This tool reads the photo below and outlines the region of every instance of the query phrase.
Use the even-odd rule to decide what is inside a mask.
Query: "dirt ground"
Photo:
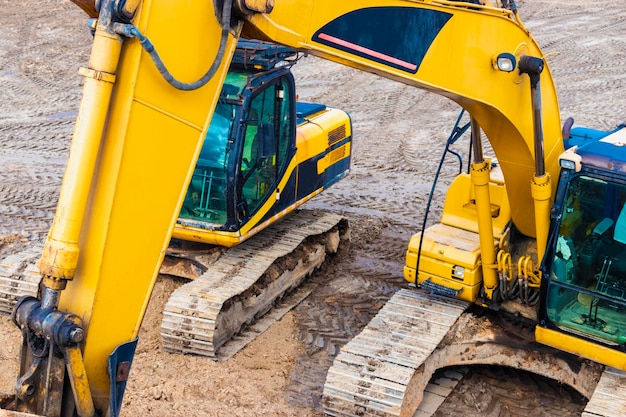
[[[447,137],[459,111],[457,105],[438,96],[309,56],[293,68],[301,100],[319,102],[350,112],[354,126],[353,168],[350,176],[307,204],[307,208],[321,208],[345,214],[352,224],[352,247],[336,256],[312,278],[313,294],[232,359],[219,363],[202,358],[167,354],[160,345],[160,312],[167,299],[180,282],[163,277],[158,280],[140,334],[140,340],[124,402],[123,416],[319,416],[319,399],[326,372],[340,346],[359,331],[399,286],[403,286],[402,269],[407,242],[411,235],[420,230],[431,182]],[[87,62],[91,38],[86,25],[86,16],[69,1],[43,0],[0,0],[0,258],[43,240],[52,220],[83,82],[76,70]],[[547,54],[559,96],[562,120],[572,115],[578,125],[606,130],[626,121],[626,102],[620,92],[626,85],[626,0],[595,2],[576,0],[518,1],[520,15]],[[488,415],[580,415],[584,402],[555,382],[499,368],[472,369],[438,412],[449,416]],[[10,391],[15,380],[20,335],[6,316],[0,316],[0,391]],[[451,158],[444,165],[441,181],[434,195],[431,219],[435,219],[441,210],[445,188],[459,168]]]

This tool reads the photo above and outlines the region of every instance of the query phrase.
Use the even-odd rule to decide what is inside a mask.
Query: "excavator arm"
[[[79,70],[86,80],[56,214],[39,265],[43,278],[41,302],[22,300],[16,308],[15,320],[30,340],[56,339],[59,329],[42,329],[43,323],[51,321],[57,311],[65,312],[85,330],[67,342],[67,347],[82,346],[82,357],[66,354],[64,362],[85,364],[81,378],[70,376],[71,381],[82,381],[75,396],[82,399],[90,397],[78,414],[90,415],[94,409],[103,414],[117,415],[121,399],[110,398],[124,385],[141,321],[176,218],[182,203],[184,186],[188,182],[235,47],[241,23],[231,23],[229,7],[216,13],[211,2],[195,1],[183,7],[164,1],[124,1],[98,1],[99,18],[90,23],[95,32],[89,67]],[[31,344],[25,343],[22,356],[22,376],[18,382],[18,410],[56,416],[72,394],[58,395],[59,387],[63,387],[63,368],[55,377],[32,378],[28,372],[36,358],[29,354]],[[202,78],[213,65],[212,75],[204,85],[187,91],[171,86],[159,72],[137,38],[130,40],[124,31],[132,18],[135,28],[158,45],[160,57],[181,83],[193,83]],[[40,363],[34,373],[44,373],[45,363]],[[59,346],[55,355],[67,351],[66,346]],[[58,317],[59,324],[67,321],[67,317]]]
[[[555,90],[547,68],[541,73],[540,106],[531,95],[530,77],[518,70],[525,57],[543,58],[541,52],[513,9],[460,1],[362,0],[356,3],[325,0],[241,0],[201,1],[176,2],[156,0],[101,0],[96,2],[74,1],[91,16],[99,15],[91,24],[95,37],[88,67],[81,70],[85,85],[57,210],[39,265],[44,279],[41,299],[25,299],[16,308],[14,318],[25,334],[21,375],[18,385],[17,411],[56,416],[75,399],[77,414],[117,416],[140,324],[191,175],[239,35],[272,41],[448,97],[466,109],[490,141],[507,180],[513,220],[521,232],[535,236],[535,222],[526,209],[533,201],[530,184],[534,177],[547,178],[557,175],[557,157],[562,151],[559,113]],[[46,355],[32,352],[34,341],[56,340]],[[32,377],[45,371],[44,361],[62,368],[52,377]],[[537,174],[536,154],[545,149],[545,172]],[[543,127],[546,141],[538,145],[535,139],[537,126]],[[72,390],[63,390],[64,365]],[[550,181],[541,182],[548,191],[544,200],[550,200]],[[508,61],[509,67],[498,67],[498,58]],[[60,326],[44,325],[54,318]]]

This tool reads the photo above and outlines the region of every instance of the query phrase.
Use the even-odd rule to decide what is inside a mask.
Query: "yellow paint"
[[[538,326],[535,328],[535,337],[537,342],[592,360],[596,362],[622,370],[626,370],[626,353],[622,352],[606,347],[557,331]]]
[[[77,414],[82,417],[92,417],[95,413],[94,404],[92,399],[87,377],[80,348],[76,346],[77,347],[66,347],[64,352],[69,378],[76,402]]]
[[[425,231],[422,243],[419,274],[415,269],[420,238],[419,234],[414,235],[410,240],[406,256],[406,264],[404,268],[404,276],[407,281],[414,283],[417,275],[419,285],[429,278],[431,282],[456,290],[462,290],[458,298],[473,302],[477,298],[483,279],[483,273],[480,260],[480,244],[478,234],[443,224],[437,224],[432,226]],[[453,270],[463,269],[463,277],[455,276]],[[496,240],[493,247],[497,245]]]
[[[481,259],[483,278],[483,287],[487,299],[492,299],[493,292],[498,285],[498,281],[495,264],[496,257],[493,242],[494,237],[493,232],[491,203],[489,190],[490,174],[490,161],[483,161],[479,163],[473,163],[471,167],[471,176],[472,182],[476,196],[475,200],[476,202],[477,222],[479,233],[479,237],[481,252]]]
[[[352,133],[351,126],[344,113],[331,108],[328,108],[322,112],[310,116],[306,119],[313,121],[313,123],[305,123],[299,126],[297,130],[296,137],[297,157],[299,161],[305,161],[324,153],[329,147],[328,133],[333,130],[341,126],[345,126],[345,137],[351,137]]]
[[[82,318],[86,327],[84,354],[85,367],[96,409],[108,410],[109,382],[106,367],[108,355],[119,345],[136,337],[175,220],[182,204],[184,186],[189,182],[194,165],[236,43],[236,38],[230,35],[225,58],[213,79],[203,88],[190,92],[179,91],[166,84],[137,40],[127,40],[122,48],[116,83],[112,92],[111,105],[93,102],[86,104],[86,110],[78,114],[97,114],[106,127],[100,152],[95,163],[96,169],[84,223],[75,225],[69,220],[63,220],[63,227],[83,228],[79,239],[80,255],[75,278],[61,295],[60,310],[73,312]],[[219,46],[220,31],[211,2],[196,0],[186,2],[183,8],[177,2],[144,1],[134,21],[139,30],[151,39],[169,70],[181,81],[191,82],[201,77],[211,65]],[[80,187],[79,176],[65,176],[70,188]],[[94,43],[92,56],[100,56],[100,44]],[[59,206],[57,213],[74,208]]]
[[[440,223],[430,227],[425,231],[420,260],[420,272],[415,271],[420,234],[416,234],[411,238],[407,252],[404,270],[405,279],[410,282],[414,282],[417,274],[419,284],[428,279],[435,283],[457,290],[462,290],[458,298],[473,302],[477,299],[483,280],[484,273],[481,257],[481,242],[478,230],[478,216],[476,191],[469,174],[460,174],[455,178],[448,190]],[[490,240],[494,252],[501,246],[510,220],[510,210],[505,185],[494,172],[487,184],[489,190],[488,195],[490,201],[487,206],[491,229]],[[464,279],[455,278],[452,273],[455,266],[464,267]],[[491,270],[496,271],[495,259]],[[485,238],[484,244],[488,244]]]
[[[541,262],[545,253],[548,237],[550,225],[551,191],[552,191],[550,174],[547,174],[541,177],[534,176],[531,185],[531,190],[534,201],[534,207],[536,222],[537,252],[537,263]]]
[[[50,288],[65,288],[65,280],[73,279],[77,266],[79,253],[78,242],[84,217],[104,126],[106,121],[106,112],[102,110],[107,108],[112,92],[114,76],[119,59],[121,46],[121,38],[98,28],[95,33],[93,47],[89,62],[90,69],[81,71],[86,76],[78,115],[75,126],[68,160],[57,206],[57,210],[43,250],[42,257],[38,265],[41,272],[47,279]]]
[[[463,173],[455,178],[448,189],[441,218],[441,223],[476,233],[478,233],[477,211],[475,202],[476,198],[470,175]],[[494,237],[501,239],[504,232],[511,218],[511,214],[509,202],[507,195],[507,188],[504,182],[494,177],[493,170],[489,184],[490,208],[492,223]]]
[[[317,166],[317,172],[319,176],[327,169],[332,165],[338,161],[349,157],[350,153],[350,143],[345,143],[347,144],[341,146],[334,150],[328,153],[322,158],[318,161]]]

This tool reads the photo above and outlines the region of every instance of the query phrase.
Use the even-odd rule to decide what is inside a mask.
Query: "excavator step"
[[[397,292],[378,313],[360,334],[342,348],[328,372],[322,399],[325,414],[336,416],[413,416],[422,398],[424,387],[415,387],[412,383],[417,370],[437,347],[449,330],[470,304],[459,300],[431,297],[424,290],[404,289]]]
[[[613,368],[606,368],[602,375],[592,396],[587,404],[581,417],[617,417],[626,416],[626,372]]]
[[[164,347],[171,352],[202,355],[218,360],[226,360],[309,294],[310,290],[297,291],[295,296],[285,297],[288,303],[279,303],[279,309],[274,309],[275,305],[288,293],[296,289],[312,271],[323,263],[327,253],[332,253],[337,250],[341,238],[340,230],[346,222],[340,215],[302,210],[269,227],[244,243],[228,250],[213,263],[204,274],[174,291],[164,309],[161,331]],[[269,311],[269,319],[258,321]],[[294,256],[288,256],[300,248],[304,249]],[[232,343],[220,350],[222,346],[232,339]]]
[[[14,306],[17,301],[21,296],[26,295],[36,296],[41,278],[39,271],[36,264],[40,257],[42,250],[42,246],[34,246],[21,252],[8,256],[0,261],[0,312],[11,314]]]

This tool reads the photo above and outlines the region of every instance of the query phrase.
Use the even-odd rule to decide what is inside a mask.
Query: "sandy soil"
[[[308,56],[294,68],[300,99],[339,107],[351,113],[354,125],[353,170],[349,177],[308,204],[308,208],[322,208],[342,213],[351,221],[353,242],[349,251],[341,253],[312,278],[314,293],[240,353],[226,362],[216,363],[206,359],[168,354],[159,346],[160,309],[179,282],[162,277],[158,281],[140,333],[140,342],[126,394],[123,415],[185,416],[238,415],[319,416],[319,399],[326,372],[338,348],[358,332],[402,283],[402,268],[405,249],[410,235],[420,229],[431,182],[441,151],[459,110],[457,105],[435,95]],[[86,64],[91,40],[83,13],[69,2],[52,1],[0,0],[0,258],[43,240],[53,216],[81,91],[77,67]],[[577,124],[607,130],[624,121],[626,103],[618,92],[625,87],[626,35],[626,0],[590,3],[581,0],[519,1],[520,14],[547,54],[557,87],[563,119],[573,115]],[[473,369],[440,410],[440,415],[579,415],[583,405],[575,395],[564,395],[556,383],[498,369]],[[19,333],[5,316],[0,316],[0,390],[11,390],[17,370]],[[452,159],[444,165],[441,182],[434,196],[432,220],[440,211],[446,186],[459,168]]]

